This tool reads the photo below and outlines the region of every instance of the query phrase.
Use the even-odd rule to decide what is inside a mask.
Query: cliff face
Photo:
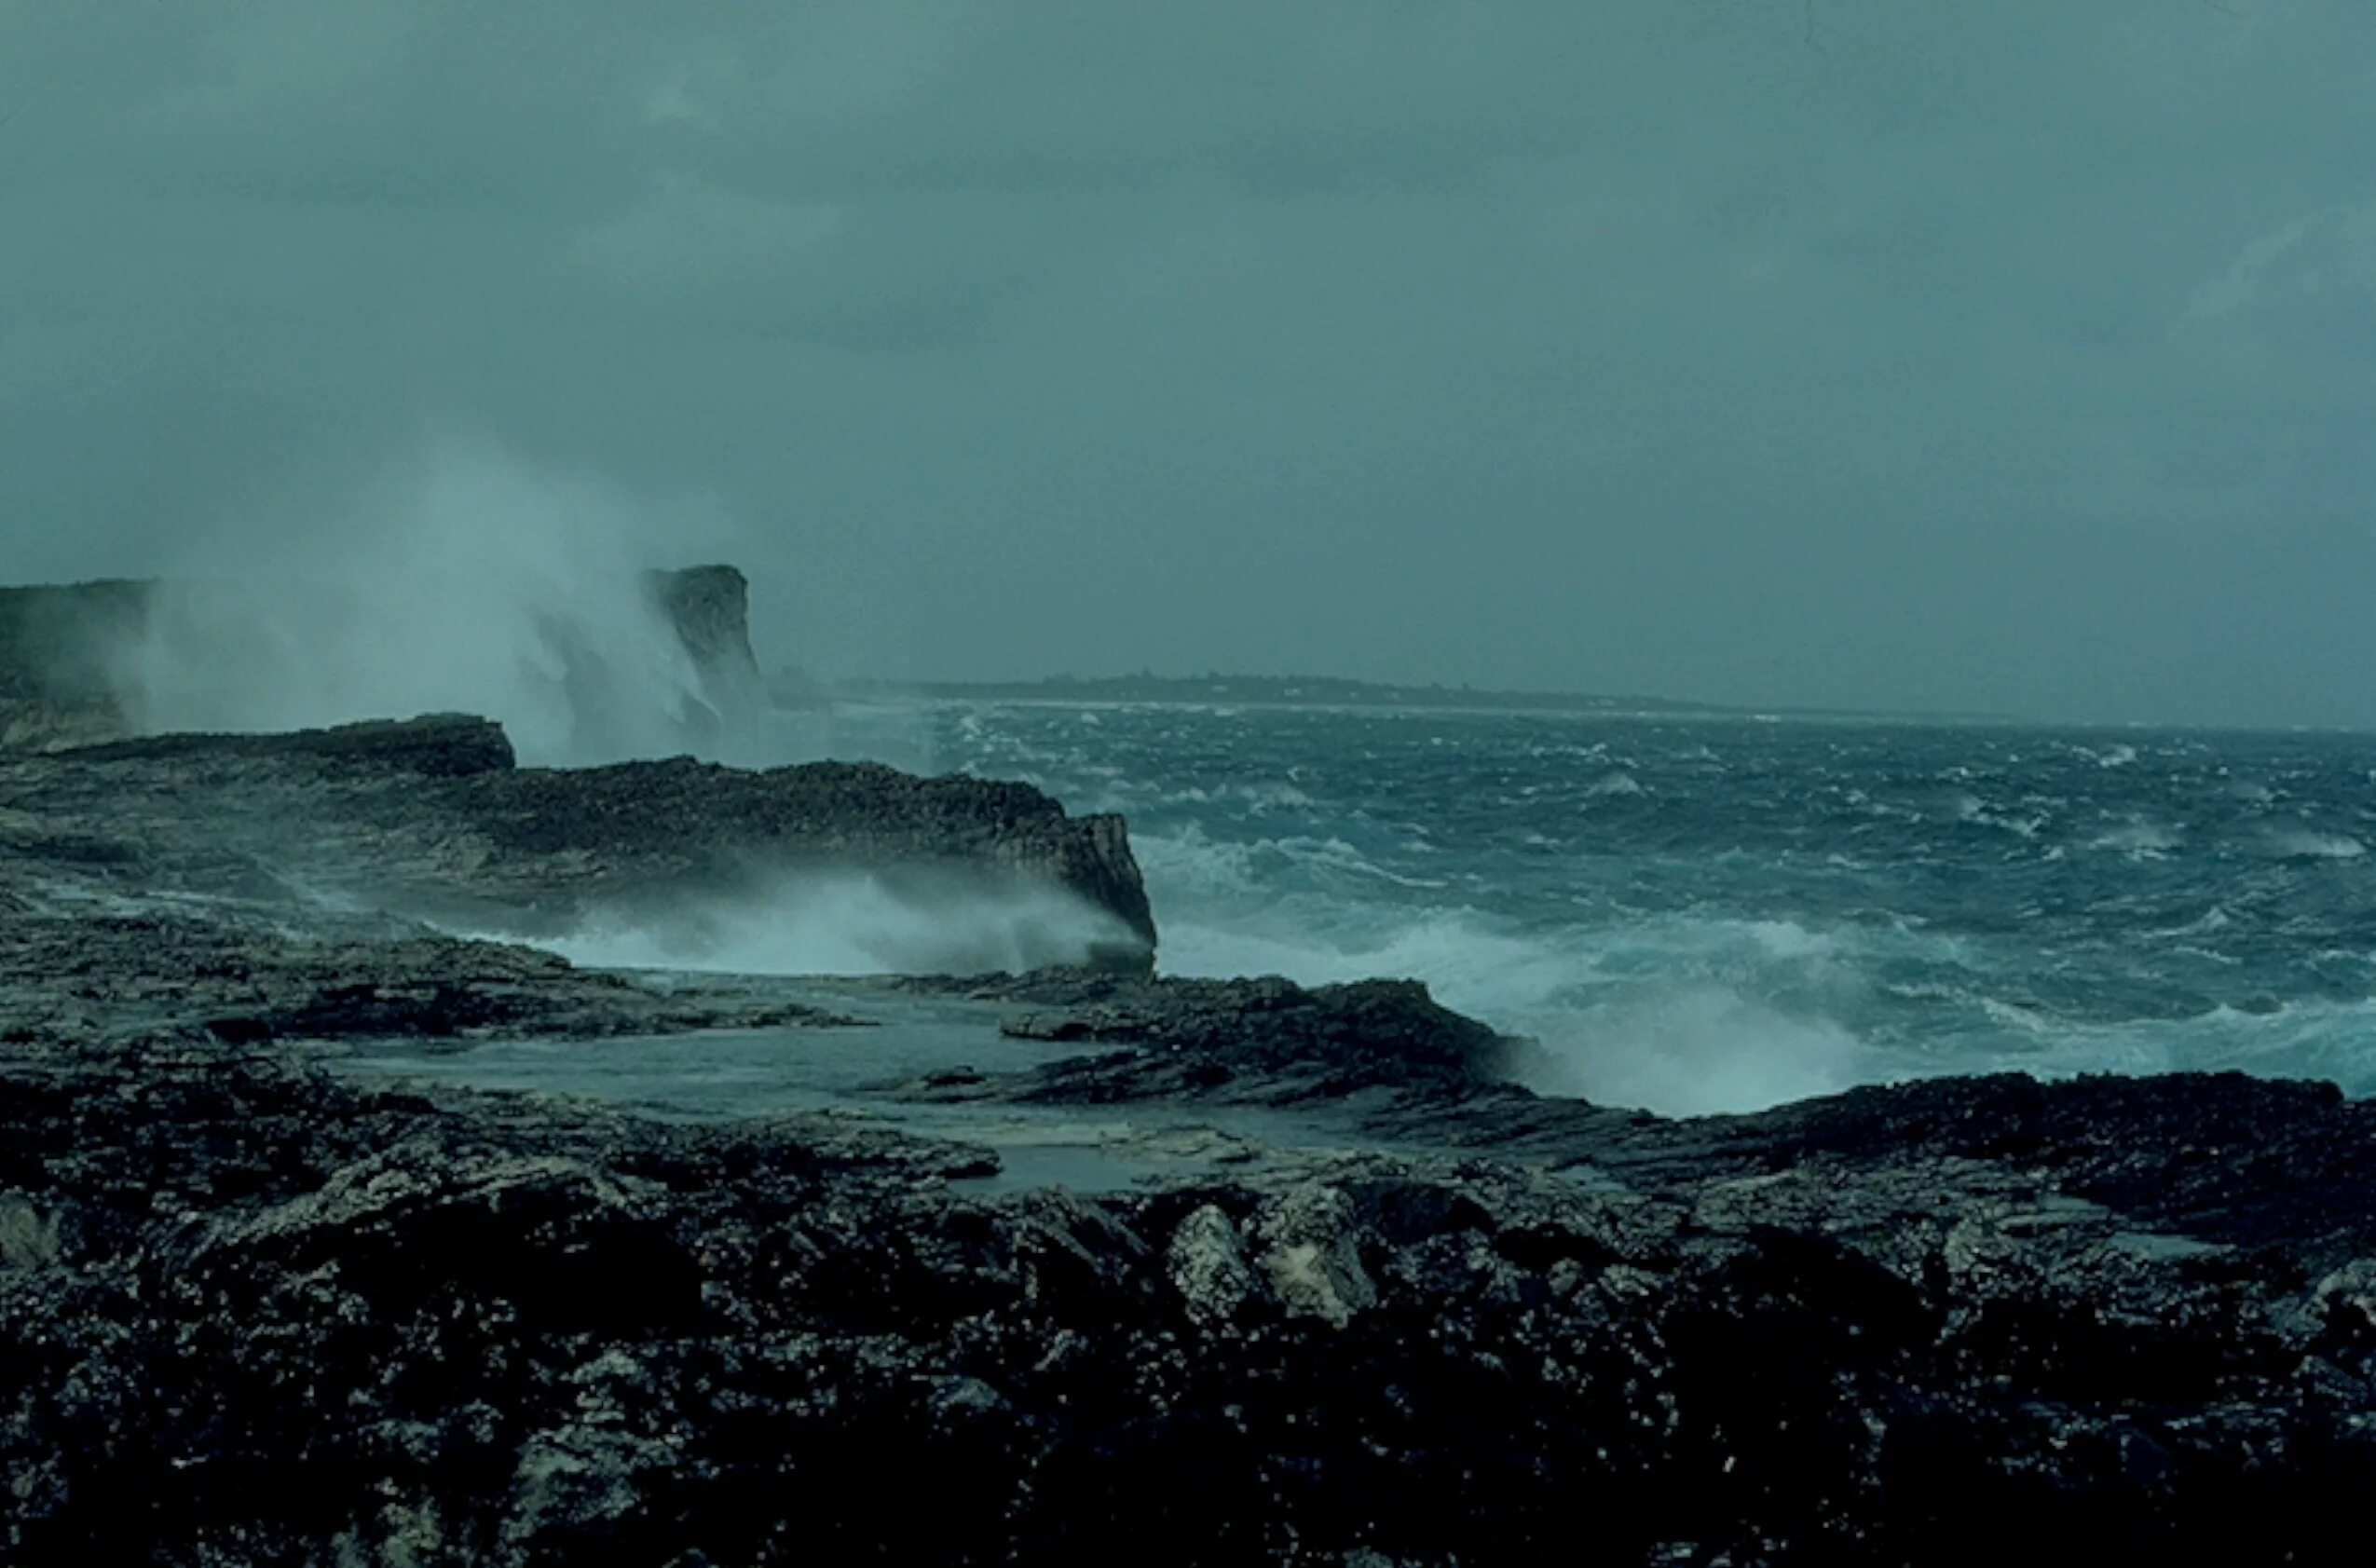
[[[0,591],[0,855],[75,881],[103,864],[143,891],[271,901],[302,888],[396,915],[538,936],[564,936],[593,922],[673,921],[706,900],[705,924],[765,927],[771,897],[855,877],[898,906],[926,911],[950,900],[998,910],[980,968],[1090,960],[1144,970],[1155,938],[1146,895],[1119,818],[1069,818],[1058,803],[1030,787],[966,779],[922,780],[879,766],[822,765],[756,772],[673,759],[557,770],[518,767],[512,732],[486,719],[448,716],[294,729],[254,702],[216,722],[205,702],[184,706],[166,733],[132,668],[173,641],[194,597],[170,582],[109,581]],[[562,722],[523,741],[531,757],[611,757],[690,750],[731,737],[767,704],[749,636],[747,579],[729,565],[650,573],[618,595],[522,609],[513,639],[467,641],[450,674],[467,680],[481,663],[517,664],[541,687],[538,714]],[[201,635],[179,679],[237,689],[286,674],[326,637],[356,643],[321,652],[353,659],[363,645],[337,605],[247,588],[219,606],[198,594]],[[469,608],[444,607],[460,636]],[[418,712],[392,703],[364,713]]]
[[[137,713],[139,656],[176,585],[148,580],[112,579],[75,584],[0,588],[0,752],[46,751],[118,739],[144,728]],[[731,566],[707,566],[648,573],[642,590],[663,621],[673,628],[696,675],[706,714],[690,727],[684,738],[695,742],[756,712],[762,701],[760,677],[748,638],[746,579]],[[550,628],[548,640],[563,658],[563,686],[581,729],[598,734],[632,728],[638,716],[615,711],[634,699],[605,667],[597,627]],[[267,624],[241,626],[242,634],[303,659],[307,643],[339,623],[339,615],[292,589],[284,618],[274,607],[281,596],[266,589],[239,593],[240,619]]]

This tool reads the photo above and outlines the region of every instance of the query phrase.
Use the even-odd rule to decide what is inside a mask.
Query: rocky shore
[[[1348,1111],[1343,1146],[1100,1195],[976,1191],[993,1154],[825,1115],[681,1125],[567,1101],[342,1083],[300,1053],[178,1028],[116,1043],[17,1040],[0,1057],[0,1546],[10,1562],[748,1563],[813,1560],[1426,1562],[1526,1561],[1576,1548],[1621,1562],[1917,1562],[2121,1558],[2183,1546],[2226,1562],[2297,1561],[2352,1532],[2376,1466],[2376,1125],[2329,1092],[2236,1079],[1936,1083],[1700,1125],[1581,1111],[1501,1152],[1412,1152],[1365,1143]],[[1274,994],[1269,999],[1320,1037],[1390,1024],[1416,1045],[1407,1084],[1458,1125],[1470,1091],[1451,1059],[1467,1035],[1407,991]],[[1154,984],[1133,1002],[1190,1036],[1227,1024],[1227,1003]],[[1225,1058],[1219,1036],[1164,1054]]]
[[[1910,1563],[2093,1560],[2302,1561],[2356,1536],[2376,1470],[2376,1110],[2323,1085],[2220,1077],[1945,1080],[1694,1122],[1535,1097],[1506,1080],[1525,1049],[1400,981],[1331,988],[1152,978],[1155,926],[1119,820],[1073,817],[1030,787],[838,765],[743,772],[683,759],[563,771],[520,768],[495,726],[438,717],[289,735],[135,737],[0,759],[0,1561],[12,1564],[758,1564],[799,1561],[1419,1563]],[[826,866],[859,867],[927,901],[948,886],[1029,886],[1093,910],[1108,934],[1081,964],[1026,975],[843,984],[600,972],[453,928],[548,934],[595,914],[648,915]],[[539,1040],[551,1059],[634,1048],[651,1060],[717,1040],[852,1069],[806,1107],[705,1115],[362,1070],[349,1053],[396,1041],[453,1055]],[[992,1133],[1020,1125],[1190,1150],[1153,1173],[1062,1185],[1026,1179]]]

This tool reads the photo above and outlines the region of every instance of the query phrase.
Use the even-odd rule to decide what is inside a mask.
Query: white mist
[[[704,717],[694,663],[646,587],[640,540],[653,521],[612,490],[536,468],[489,448],[451,441],[436,446],[421,468],[348,511],[252,553],[228,548],[202,572],[172,578],[159,590],[143,642],[122,652],[117,674],[128,714],[142,729],[274,730],[439,711],[476,713],[502,722],[525,762],[582,763],[684,751]]]

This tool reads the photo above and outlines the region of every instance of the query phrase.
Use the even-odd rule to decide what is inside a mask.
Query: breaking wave
[[[2266,837],[2265,843],[2270,853],[2279,858],[2309,860],[2358,860],[2368,853],[2367,845],[2358,839],[2343,834],[2324,832],[2303,827],[2288,827],[2272,830]]]
[[[1168,974],[1212,976],[1274,973],[1305,984],[1339,983],[1378,975],[1418,975],[1442,1002],[1530,1039],[1519,1076],[1537,1091],[1682,1114],[1748,1110],[1851,1086],[1870,1070],[1853,1031],[1824,1011],[1828,993],[1842,984],[1837,938],[1784,921],[1674,920],[1610,929],[1574,927],[1548,933],[1515,932],[1472,906],[1390,905],[1339,898],[1317,890],[1266,899],[1279,885],[1261,876],[1267,858],[1299,853],[1291,844],[1217,844],[1196,832],[1142,837],[1138,852],[1164,921],[1160,965]],[[1343,871],[1350,847],[1338,842],[1312,860]]]
[[[607,968],[690,970],[743,975],[973,975],[1086,963],[1099,948],[1136,941],[1114,917],[1062,892],[1035,883],[990,883],[975,879],[908,879],[896,885],[880,875],[850,869],[785,879],[762,894],[739,894],[684,904],[663,912],[598,918],[564,935],[537,938],[536,943],[583,965]]]
[[[1536,1090],[1673,1112],[1742,1111],[1860,1084],[1951,1072],[2217,1070],[2316,1075],[2376,1093],[2376,890],[2356,870],[2376,838],[2376,742],[2366,738],[2124,734],[2118,742],[2015,729],[1495,716],[1191,710],[1118,705],[1094,712],[990,704],[944,712],[935,759],[963,770],[1031,778],[1077,809],[1125,811],[1160,925],[1159,964],[1172,975],[1278,974],[1311,984],[1397,974],[1425,979],[1442,1002],[1532,1041],[1519,1075]]]

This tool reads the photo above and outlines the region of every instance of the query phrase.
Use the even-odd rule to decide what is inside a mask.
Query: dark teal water
[[[1163,929],[1163,966],[1175,974],[1279,973],[1311,982],[1385,973],[1426,978],[1444,1001],[1540,1041],[1536,1086],[1678,1111],[1747,1107],[1875,1080],[2014,1067],[2046,1073],[2231,1067],[2376,1085],[2376,737],[2099,731],[1461,714],[1013,705],[843,716],[835,746],[936,769],[1029,778],[1080,810],[1126,811]]]

